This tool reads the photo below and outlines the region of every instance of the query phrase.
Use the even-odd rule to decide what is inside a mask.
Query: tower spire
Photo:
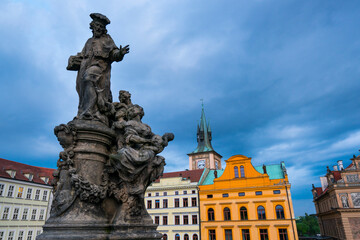
[[[200,121],[197,128],[197,140],[198,144],[197,148],[191,153],[196,153],[205,152],[214,151],[214,150],[211,144],[211,138],[212,140],[210,124],[207,124],[205,115],[203,99],[201,99],[202,105],[201,103],[202,109]]]

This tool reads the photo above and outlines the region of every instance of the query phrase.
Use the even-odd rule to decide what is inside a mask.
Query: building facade
[[[199,209],[198,184],[204,172],[204,168],[197,170],[192,170],[164,173],[162,177],[148,187],[145,196],[145,203],[148,212],[152,218],[155,224],[159,224],[157,230],[163,234],[163,240],[200,240]]]
[[[284,240],[296,240],[298,239],[290,191],[290,186],[284,163],[272,165],[254,167],[251,162],[251,158],[240,155],[236,155],[226,160],[226,166],[225,170],[210,170],[203,182],[199,186],[200,209],[201,221],[201,240],[231,240],[235,239],[248,240],[273,240],[277,239]]]
[[[312,193],[320,227],[321,234],[336,239],[342,239],[353,240],[360,239],[360,155],[356,157],[355,155],[351,160],[352,162],[348,167],[344,168],[341,160],[338,161],[338,165],[333,166],[333,171],[327,166],[327,174],[323,177],[320,178],[322,187],[316,187],[313,185]]]
[[[55,169],[36,167],[7,160],[0,158],[0,233],[0,240],[33,240],[42,232],[42,228],[48,216],[49,203],[51,203],[52,193],[52,187],[50,183],[52,179],[52,173]]]

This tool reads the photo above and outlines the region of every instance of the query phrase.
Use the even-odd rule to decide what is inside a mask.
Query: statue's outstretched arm
[[[117,62],[122,61],[124,56],[129,53],[129,45],[127,45],[124,47],[123,47],[120,45],[119,49],[114,49],[112,52],[112,60]]]

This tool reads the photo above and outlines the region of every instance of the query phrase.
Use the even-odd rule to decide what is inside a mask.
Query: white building
[[[0,158],[0,240],[35,240],[36,236],[42,232],[42,228],[48,216],[52,199],[52,187],[50,183],[52,179],[52,173],[54,169],[38,167],[28,165],[3,159]]]

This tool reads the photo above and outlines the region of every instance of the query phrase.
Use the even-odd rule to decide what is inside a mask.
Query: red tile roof
[[[341,174],[341,172],[339,171],[332,171],[332,173],[334,176],[334,180],[337,181],[341,179],[342,179]]]
[[[197,170],[188,170],[184,171],[172,172],[165,173],[158,179],[154,182],[160,182],[160,178],[167,178],[178,177],[182,177],[188,179],[190,179],[191,182],[199,182],[200,179],[204,170],[205,169],[199,169]]]
[[[51,181],[53,178],[52,174],[55,169],[39,167],[29,165],[0,158],[0,177],[18,180],[30,182],[47,185],[50,185]],[[15,177],[13,179],[6,171],[8,170],[12,170],[16,171]],[[24,174],[33,174],[33,178],[31,182]],[[48,177],[49,179],[48,183],[46,183],[39,177]]]
[[[317,195],[318,196],[320,196],[322,193],[322,189],[323,188],[319,187],[314,188],[316,189]]]

